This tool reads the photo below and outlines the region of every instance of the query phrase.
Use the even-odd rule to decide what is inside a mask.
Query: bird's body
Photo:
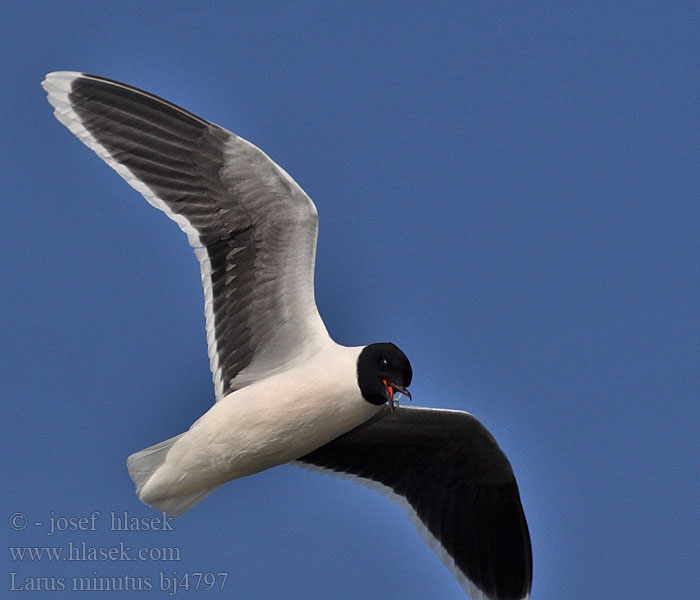
[[[349,477],[397,498],[446,565],[474,599],[521,600],[529,596],[532,573],[530,538],[515,479],[508,459],[482,424],[466,412],[423,408],[393,410],[395,393],[407,394],[413,374],[409,360],[399,348],[387,341],[348,349],[331,340],[315,305],[313,280],[318,222],[317,208],[296,182],[257,147],[228,131],[154,95],[105,78],[74,72],[49,73],[43,83],[56,118],[185,232],[199,262],[204,290],[207,339],[216,403],[184,433],[131,455],[126,463],[141,501],[173,516],[181,515],[225,482],[289,462]]]
[[[143,456],[147,460],[154,452],[148,448],[129,457],[129,470],[137,483],[139,497],[146,503],[175,516],[190,507],[189,501],[203,498],[202,493],[213,489],[227,481],[252,474],[296,459],[327,443],[372,417],[381,408],[364,400],[357,386],[356,365],[361,348],[351,348],[338,345],[329,341],[325,349],[299,366],[263,379],[231,393],[215,404],[184,433],[173,439],[164,459],[153,472],[146,469],[142,476],[136,476]]]

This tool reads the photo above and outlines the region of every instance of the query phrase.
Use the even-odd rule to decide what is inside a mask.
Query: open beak
[[[410,400],[412,399],[409,391],[404,387],[394,383],[388,381],[384,379],[382,381],[387,392],[388,402],[392,412],[393,412],[394,408],[394,395],[397,393],[403,394]],[[398,402],[398,399],[395,401]]]

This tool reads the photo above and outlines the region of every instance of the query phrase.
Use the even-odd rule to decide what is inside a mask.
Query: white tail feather
[[[146,486],[157,471],[165,465],[168,452],[178,439],[185,434],[181,434],[135,453],[128,457],[127,466],[129,474],[136,486],[136,492],[142,502],[171,517],[178,517],[218,488],[221,484],[185,495],[172,497],[164,496],[153,498],[143,493]]]
[[[221,484],[196,493],[184,496],[156,500],[148,503],[148,505],[156,508],[159,512],[164,513],[170,517],[178,517],[218,488]]]

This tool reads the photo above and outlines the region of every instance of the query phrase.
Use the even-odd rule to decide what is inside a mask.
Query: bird
[[[413,368],[403,351],[390,341],[358,347],[344,347],[331,339],[314,302],[314,272],[318,223],[317,207],[286,171],[250,142],[153,94],[107,78],[79,72],[56,71],[41,81],[56,118],[148,201],[178,224],[187,236],[200,265],[210,366],[216,401],[186,432],[128,456],[127,467],[141,501],[171,517],[179,516],[228,481],[287,463],[346,478],[377,490],[400,504],[425,540],[472,599],[521,600],[531,595],[532,557],[530,536],[512,466],[492,435],[475,417],[464,411],[397,405],[401,394],[409,399]]]

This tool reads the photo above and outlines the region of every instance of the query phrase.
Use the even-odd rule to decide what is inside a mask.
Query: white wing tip
[[[55,108],[54,113],[55,117],[75,134],[80,135],[71,124],[74,119],[71,108],[69,97],[73,81],[82,75],[81,73],[65,71],[47,73],[45,79],[40,83],[47,94],[48,101]]]
[[[44,81],[67,80],[72,80],[76,78],[84,76],[85,74],[81,72],[73,71],[54,71],[46,74]]]
[[[74,80],[84,76],[84,73],[69,71],[56,71],[47,74],[41,84],[44,89],[48,94],[57,93],[66,93],[70,91],[70,86]]]

